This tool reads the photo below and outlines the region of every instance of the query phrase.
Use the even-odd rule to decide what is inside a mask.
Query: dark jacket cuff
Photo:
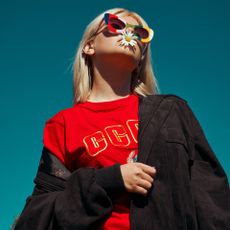
[[[120,165],[121,164],[117,163],[112,166],[103,168],[96,170],[96,174],[95,178],[97,183],[102,187],[109,193],[112,194],[121,192],[125,192],[126,190],[121,172]]]

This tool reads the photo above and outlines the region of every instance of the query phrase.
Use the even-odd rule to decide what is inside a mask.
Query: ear
[[[84,47],[82,51],[82,53],[86,54],[87,55],[93,55],[95,52],[94,45],[92,41],[89,41]]]

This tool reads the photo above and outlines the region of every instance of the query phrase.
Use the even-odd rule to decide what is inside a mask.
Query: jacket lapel
[[[169,101],[167,100],[163,100],[168,96],[166,95],[150,95],[152,96],[144,97],[139,97],[139,109],[138,114],[139,118],[138,137],[139,146],[138,147],[138,154],[137,161],[144,163],[146,163],[153,144],[156,139],[158,133],[159,133],[160,129],[167,117],[171,108],[173,103],[169,103]]]

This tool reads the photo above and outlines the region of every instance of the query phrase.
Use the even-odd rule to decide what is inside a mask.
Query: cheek
[[[118,41],[117,43],[118,38],[115,36],[106,37],[102,36],[99,35],[95,40],[95,50],[99,52],[101,51],[105,51],[106,53],[106,51],[111,52],[115,47],[116,49],[116,45],[118,45]]]
[[[137,44],[135,52],[135,55],[138,60],[140,60],[142,55],[142,50],[143,48],[138,44]]]
[[[146,45],[141,42],[137,40],[137,43],[140,50],[141,55],[147,47],[146,46]]]

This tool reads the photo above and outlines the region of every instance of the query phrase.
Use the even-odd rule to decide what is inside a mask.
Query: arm
[[[225,230],[229,229],[230,221],[230,193],[228,180],[223,168],[220,163],[208,142],[200,124],[196,117],[192,111],[187,104],[183,102],[183,110],[185,111],[186,119],[189,119],[188,124],[190,124],[191,133],[190,164],[190,173],[191,187],[195,205],[196,210],[197,222],[199,229],[205,230],[212,229],[218,229]]]
[[[65,167],[58,158],[57,158],[45,148],[43,148],[42,156],[36,177],[34,181],[36,185],[32,195],[27,198],[25,206],[19,218],[15,227],[15,230],[25,230],[29,229],[42,230],[46,229],[50,230],[65,229],[88,229],[96,225],[111,212],[113,204],[113,194],[121,192],[125,190],[120,170],[120,166],[119,164],[106,168],[99,169],[89,168],[81,168],[71,173]]]

